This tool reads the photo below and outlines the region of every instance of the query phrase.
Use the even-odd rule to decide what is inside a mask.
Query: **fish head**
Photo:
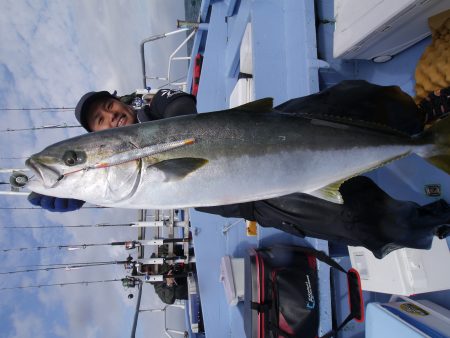
[[[35,192],[49,196],[65,198],[74,198],[98,204],[105,204],[121,200],[130,193],[139,177],[139,160],[115,165],[102,167],[97,165],[110,158],[115,154],[128,150],[133,147],[129,139],[115,135],[114,137],[106,131],[87,134],[59,142],[49,146],[40,152],[33,155],[26,160],[26,165],[32,172],[26,187]]]

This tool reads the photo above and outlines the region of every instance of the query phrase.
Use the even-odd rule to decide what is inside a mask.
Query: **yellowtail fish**
[[[273,110],[271,99],[262,99],[230,110],[183,116],[86,134],[57,143],[30,157],[25,163],[35,173],[27,185],[30,190],[51,196],[80,199],[102,206],[139,209],[152,208],[168,209],[174,208],[222,205],[270,198],[297,192],[307,193],[334,201],[339,201],[337,190],[339,184],[350,177],[364,173],[415,152],[446,172],[450,173],[450,118],[442,119],[420,135],[410,137],[383,127],[359,126],[280,113]]]

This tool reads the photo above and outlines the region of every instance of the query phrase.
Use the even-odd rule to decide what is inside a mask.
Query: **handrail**
[[[155,77],[151,77],[147,76],[146,72],[145,61],[145,49],[144,47],[146,43],[155,41],[166,37],[184,32],[189,30],[192,28],[183,28],[173,31],[167,33],[154,35],[148,38],[143,40],[140,45],[141,62],[143,78],[143,85],[145,89],[147,86],[146,80],[149,79],[164,80],[168,81],[168,78]]]
[[[140,45],[141,63],[142,67],[143,85],[144,88],[147,88],[147,79],[165,81],[169,82],[165,85],[172,85],[180,87],[181,90],[185,90],[187,83],[187,79],[183,82],[171,82],[171,78],[170,74],[172,61],[187,60],[191,60],[193,56],[175,57],[175,54],[185,45],[186,45],[189,40],[194,38],[195,34],[199,31],[204,31],[208,30],[208,23],[203,23],[191,22],[178,20],[177,27],[184,26],[183,27],[171,32],[155,35],[143,40]],[[167,77],[152,76],[148,76],[146,72],[145,59],[145,49],[144,47],[146,43],[151,42],[173,35],[184,32],[189,30],[193,30],[186,38],[175,50],[170,56],[168,62],[169,60],[167,75]]]
[[[168,210],[151,210],[152,212],[154,221],[163,221],[163,223],[168,223],[164,226],[170,231],[166,234],[169,238],[174,236],[173,227],[176,226],[180,219],[184,220],[183,229],[183,237],[188,239],[189,233],[189,209],[178,209],[180,218],[176,219],[174,209]],[[170,338],[174,338],[174,335],[181,335],[186,338],[186,331],[183,331],[167,328],[167,316],[166,311],[167,307],[180,308],[186,312],[186,302],[183,300],[177,300],[175,304],[167,305],[159,309],[140,309],[140,305],[137,306],[132,331],[132,338],[135,331],[135,327],[137,323],[138,315],[142,312],[164,312],[164,335]],[[145,286],[144,279],[146,282],[153,281],[163,281],[163,275],[142,275],[138,274],[136,277],[140,282],[140,293],[144,284]],[[196,257],[189,254],[189,244],[186,240],[184,243],[184,252],[185,258],[181,260],[185,263],[194,262]],[[159,262],[160,258],[153,258],[143,261],[137,261],[143,264],[163,264]],[[140,219],[145,222],[147,218],[149,210],[144,210]],[[173,256],[173,243],[170,242],[166,244],[170,247],[168,251],[169,256]],[[158,234],[157,238],[163,238],[162,234],[160,231],[160,226],[154,227]],[[145,240],[145,233],[140,233],[140,240]],[[143,247],[141,250],[140,258],[143,258]],[[169,212],[169,215],[168,215],[164,212]],[[145,226],[141,228],[145,230]]]
[[[172,83],[170,79],[170,75],[171,65],[172,61],[177,60],[189,60],[192,58],[188,56],[184,57],[180,57],[176,58],[174,57],[177,52],[185,45],[186,45],[189,40],[195,35],[196,31],[197,30],[193,30],[183,42],[176,48],[174,52],[170,55],[169,60],[168,70],[167,77],[169,84],[170,84],[178,86],[185,86],[187,82],[187,80],[183,82],[174,82]]]
[[[164,334],[170,338],[174,338],[173,337],[170,333],[181,335],[184,337],[186,335],[186,331],[183,331],[171,329],[167,328],[167,320],[166,311],[168,307],[185,309],[185,305],[183,304],[173,304],[169,305],[165,305],[163,308],[159,309],[143,309],[139,310],[139,314],[141,312],[164,312]]]

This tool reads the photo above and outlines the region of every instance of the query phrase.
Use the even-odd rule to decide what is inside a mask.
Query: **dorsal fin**
[[[273,108],[273,98],[268,97],[266,98],[260,99],[229,109],[232,110],[236,110],[249,112],[253,112],[262,113],[271,111]]]
[[[397,136],[410,138],[411,136],[405,132],[384,124],[360,119],[354,119],[350,117],[343,116],[339,116],[328,114],[317,114],[303,113],[299,113],[295,115],[297,115],[308,119],[320,121],[325,121],[333,123],[341,124],[345,126],[353,126],[384,133]]]

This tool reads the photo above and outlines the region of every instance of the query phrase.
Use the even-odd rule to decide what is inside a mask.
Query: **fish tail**
[[[423,133],[424,137],[430,138],[435,146],[434,151],[425,157],[426,160],[435,166],[444,171],[448,174],[450,174],[450,117],[446,117],[445,119],[440,120],[435,123],[430,127]]]

